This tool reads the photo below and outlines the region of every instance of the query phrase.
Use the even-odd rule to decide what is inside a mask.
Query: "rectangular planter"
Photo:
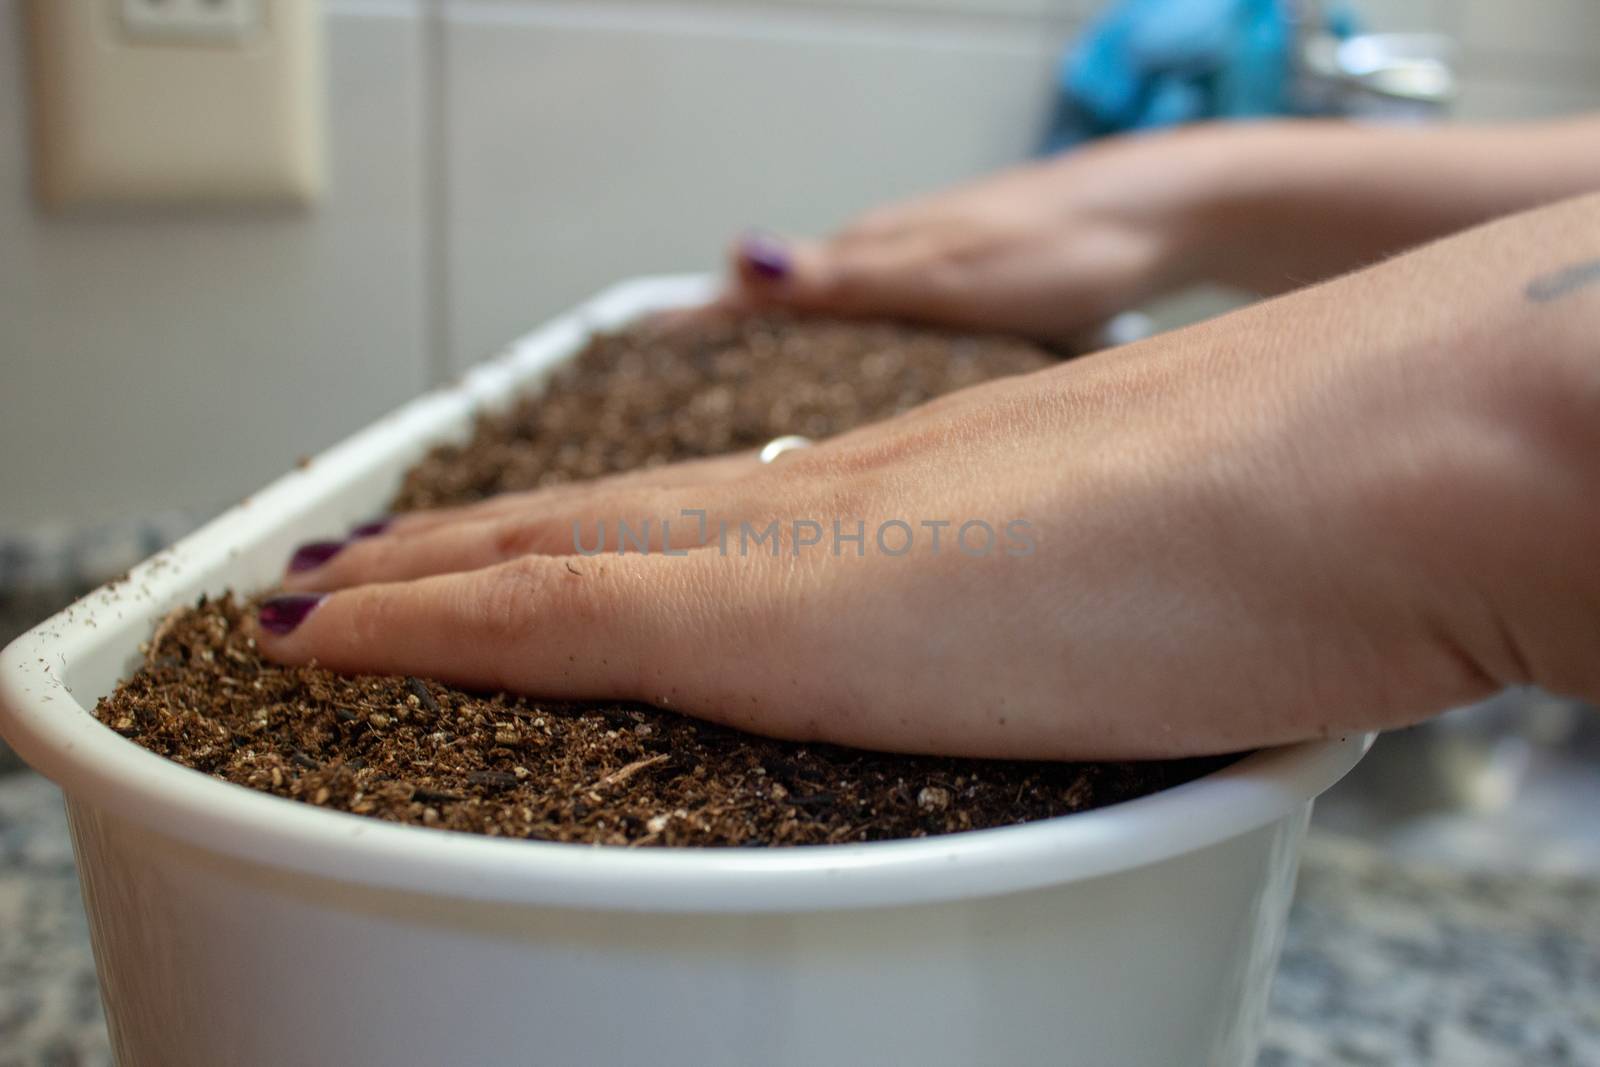
[[[1252,1065],[1311,801],[1359,760],[1371,738],[1354,737],[1263,752],[1180,788],[1100,810],[1021,826],[909,841],[768,850],[615,849],[496,839],[389,824],[256,793],[177,766],[118,736],[91,717],[93,703],[133,669],[157,619],[200,594],[272,584],[292,546],[381,512],[404,471],[437,442],[466,437],[479,410],[506,402],[577,351],[591,331],[706,295],[706,279],[678,277],[623,283],[532,334],[452,388],[417,400],[260,492],[182,542],[26,634],[0,655],[0,731],[21,755],[64,788],[113,1044],[123,1067],[297,1064],[891,1064]]]

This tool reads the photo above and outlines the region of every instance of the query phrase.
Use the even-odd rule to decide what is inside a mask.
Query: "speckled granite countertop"
[[[1600,880],[1487,876],[1398,864],[1373,848],[1334,835],[1313,833],[1308,842],[1281,970],[1277,980],[1261,1067],[1327,1067],[1331,1065],[1390,1065],[1396,1067],[1529,1067],[1533,1065],[1600,1065]],[[0,774],[0,1067],[98,1065],[111,1063],[60,795],[52,785],[32,773]]]
[[[1381,851],[1349,839],[1315,831],[1308,839],[1281,967],[1275,984],[1262,1067],[1309,1067],[1327,1065],[1391,1065],[1395,1067],[1600,1066],[1600,878],[1473,873],[1396,861]]]
[[[51,783],[29,771],[0,775],[0,1067],[76,1067],[111,1063],[88,936],[60,794]]]

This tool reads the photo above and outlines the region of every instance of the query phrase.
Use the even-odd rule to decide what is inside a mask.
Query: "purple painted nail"
[[[740,243],[740,258],[756,274],[768,280],[777,281],[788,277],[792,269],[792,261],[788,249],[780,239],[759,231],[746,234]]]
[[[287,567],[288,573],[300,573],[320,567],[346,547],[347,541],[316,541],[301,545],[292,554]]]
[[[386,516],[355,526],[349,531],[349,539],[365,538],[379,535],[389,528],[393,522],[393,516]]]
[[[304,621],[314,608],[326,598],[326,594],[285,594],[270,598],[261,604],[258,611],[258,620],[263,629],[280,636],[288,634]]]

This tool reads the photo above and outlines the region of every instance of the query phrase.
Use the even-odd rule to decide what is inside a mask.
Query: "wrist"
[[[1310,225],[1318,191],[1300,179],[1294,154],[1307,148],[1300,123],[1265,122],[1196,127],[1173,134],[1175,154],[1166,164],[1181,172],[1184,195],[1175,201],[1166,224],[1168,237],[1163,272],[1169,289],[1215,281],[1267,293],[1289,287],[1261,285],[1260,280],[1282,271],[1280,246],[1294,228],[1301,240],[1315,240]]]
[[[1364,331],[1362,347],[1377,354],[1356,359],[1374,385],[1358,408],[1372,421],[1362,435],[1375,446],[1381,500],[1366,513],[1375,517],[1409,573],[1429,577],[1435,625],[1496,684],[1535,683],[1567,694],[1600,697],[1592,639],[1600,582],[1592,547],[1600,538],[1600,373],[1592,339],[1600,332],[1600,289],[1591,224],[1600,217],[1600,196],[1488,225],[1363,274],[1361,292],[1342,282],[1321,292],[1388,309],[1379,330]]]

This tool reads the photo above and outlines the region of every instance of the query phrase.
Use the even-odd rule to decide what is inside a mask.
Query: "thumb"
[[[751,674],[764,659],[755,645],[773,633],[770,560],[733,558],[702,550],[682,555],[647,554],[599,557],[525,557],[484,569],[402,582],[361,585],[325,594],[289,594],[268,599],[259,607],[257,644],[269,659],[294,666],[313,663],[343,673],[418,675],[474,690],[522,693],[560,699],[614,699],[707,710],[735,709],[730,725],[752,726],[753,692],[769,690],[768,680]]]

